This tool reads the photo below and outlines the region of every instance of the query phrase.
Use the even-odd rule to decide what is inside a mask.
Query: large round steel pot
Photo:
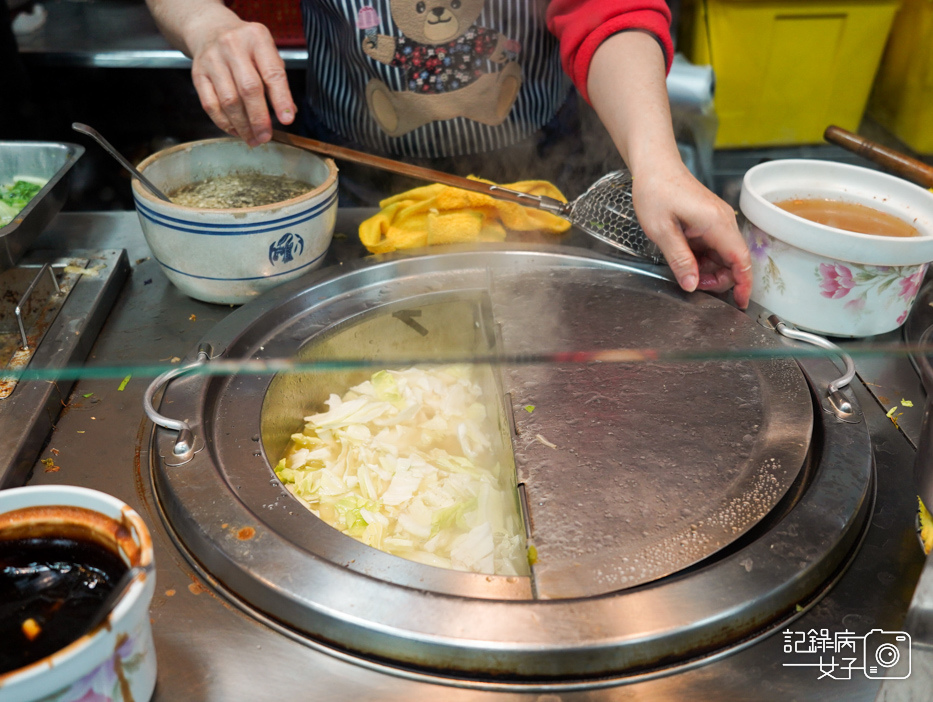
[[[161,413],[186,420],[183,432],[158,428],[153,432],[152,476],[165,521],[195,563],[242,608],[273,618],[296,637],[382,665],[454,678],[460,686],[492,680],[547,682],[638,678],[721,655],[774,630],[817,601],[840,575],[857,547],[871,509],[872,465],[869,433],[850,390],[836,392],[848,409],[837,413],[826,389],[840,374],[832,358],[786,358],[790,343],[764,324],[707,294],[685,294],[663,276],[580,250],[541,246],[520,248],[490,246],[479,250],[451,249],[416,257],[374,258],[289,283],[233,313],[202,340],[202,371],[227,359],[251,359],[253,371],[233,375],[198,372],[173,379],[162,396]],[[363,364],[337,365],[340,358],[392,366],[408,361],[503,353],[517,361],[523,354],[619,347],[681,353],[691,359],[608,364],[507,364],[496,371],[531,538],[540,554],[529,578],[455,572],[407,561],[370,548],[327,526],[302,506],[271,471],[287,439],[326,392],[353,380]],[[282,358],[322,364],[295,374],[258,372]]]

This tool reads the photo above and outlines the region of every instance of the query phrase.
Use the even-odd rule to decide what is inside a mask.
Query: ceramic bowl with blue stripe
[[[225,209],[208,209],[183,206],[159,200],[134,179],[133,194],[141,226],[149,248],[170,281],[188,296],[205,302],[241,305],[267,290],[321,266],[333,236],[337,207],[337,169],[332,161],[288,145],[269,143],[251,149],[241,139],[219,138],[181,144],[151,155],[138,168],[162,191],[170,194],[182,186],[233,173],[256,173],[286,176],[312,184],[313,190],[298,197],[271,205]]]

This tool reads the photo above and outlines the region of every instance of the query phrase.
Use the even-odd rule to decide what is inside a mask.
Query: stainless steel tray
[[[7,182],[17,175],[25,175],[47,179],[47,183],[10,224],[0,228],[0,272],[14,266],[36,238],[61,209],[69,193],[71,168],[84,152],[84,146],[60,142],[0,141],[0,183]]]

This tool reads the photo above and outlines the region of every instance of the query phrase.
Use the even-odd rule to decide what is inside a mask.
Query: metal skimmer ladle
[[[167,202],[171,202],[171,199],[164,194],[124,157],[96,130],[85,124],[76,122],[71,125],[74,130],[93,138],[133,176],[156,197]]]
[[[546,211],[565,219],[585,232],[630,255],[656,263],[663,263],[664,259],[659,249],[645,234],[636,218],[632,198],[632,175],[627,171],[614,171],[600,178],[575,200],[565,203],[549,197],[522,193],[496,185],[433,170],[274,130],[272,140],[336,158],[370,166],[395,173],[485,194],[491,197]]]

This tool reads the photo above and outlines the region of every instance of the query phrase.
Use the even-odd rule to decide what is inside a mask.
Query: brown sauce
[[[126,564],[112,551],[89,541],[61,538],[21,538],[0,541],[0,674],[12,671],[41,659],[65,647],[83,634],[107,596],[127,570]]]
[[[814,198],[812,199],[789,199],[774,203],[778,207],[805,219],[839,229],[859,233],[892,237],[913,237],[920,236],[920,232],[914,227],[900,218],[861,204],[828,199]]]
[[[167,194],[175,204],[191,207],[211,209],[243,208],[267,205],[285,201],[304,194],[313,189],[311,184],[282,175],[271,175],[256,173],[238,173],[213,178],[186,185]]]

